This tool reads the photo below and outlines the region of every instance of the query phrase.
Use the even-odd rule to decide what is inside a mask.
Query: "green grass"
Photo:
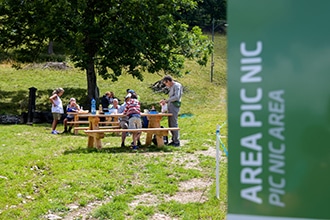
[[[70,212],[69,205],[73,204],[84,207],[92,202],[105,200],[109,201],[91,212],[92,217],[102,219],[147,219],[158,213],[176,219],[225,219],[227,203],[227,163],[222,163],[221,172],[220,201],[215,196],[215,158],[197,153],[210,147],[215,148],[215,132],[217,124],[222,124],[226,119],[226,38],[221,36],[215,36],[215,62],[213,82],[210,82],[210,66],[201,67],[189,60],[185,71],[191,72],[178,79],[185,87],[180,114],[192,114],[192,117],[179,118],[181,139],[185,144],[180,148],[166,147],[159,149],[154,146],[144,147],[137,152],[120,148],[120,136],[107,135],[102,141],[104,147],[100,150],[87,149],[87,138],[81,131],[79,135],[50,135],[51,124],[17,125],[0,125],[0,219],[40,219],[49,212],[64,216]],[[25,111],[28,100],[28,88],[37,87],[37,110],[50,110],[49,96],[54,88],[62,87],[66,90],[62,98],[66,102],[73,96],[77,98],[78,103],[86,98],[86,77],[85,72],[73,69],[68,71],[56,71],[37,69],[24,69],[16,71],[3,64],[0,68],[1,79],[0,84],[0,113],[20,114]],[[145,73],[143,83],[125,74],[121,76],[117,82],[106,81],[98,77],[98,84],[101,94],[113,90],[118,98],[124,97],[127,88],[135,89],[141,98],[141,102],[146,106],[154,104],[167,95],[152,92],[149,86],[163,77],[161,75]],[[183,203],[164,199],[176,195],[180,189],[180,183],[193,179],[200,179],[211,183],[210,187],[189,190],[203,190],[208,201]],[[158,200],[154,205],[139,204],[134,207],[129,206],[136,197],[147,193],[152,195]],[[226,126],[221,131],[223,135],[227,135]],[[63,125],[59,124],[58,130],[63,130]],[[127,137],[127,144],[131,142],[131,137]],[[166,120],[161,122],[166,126]]]

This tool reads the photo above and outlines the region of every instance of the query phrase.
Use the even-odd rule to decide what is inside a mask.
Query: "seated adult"
[[[118,112],[119,108],[120,108],[118,99],[116,98],[114,99],[113,100],[111,108],[109,108],[109,112],[111,113],[115,113]]]
[[[110,98],[111,94],[108,90],[105,94],[106,95],[103,95],[101,99],[102,111],[104,112],[108,112],[108,110],[110,103]]]
[[[71,98],[69,104],[68,104],[66,109],[67,113],[70,112],[78,112],[80,109],[79,105],[76,103],[76,99],[75,98]],[[71,114],[67,114],[66,118],[63,121],[64,126],[64,130],[63,133],[70,133],[72,128],[72,125],[69,126],[69,130],[67,127],[68,120],[69,121],[73,121],[74,117],[75,116]]]

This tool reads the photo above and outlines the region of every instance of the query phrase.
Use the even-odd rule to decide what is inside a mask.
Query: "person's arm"
[[[56,106],[54,100],[55,102],[56,97],[57,99],[57,94],[53,94],[49,99],[51,103],[55,106]]]
[[[127,104],[125,103],[121,105],[120,106],[118,110],[118,113],[123,113],[125,109]]]
[[[128,111],[129,107],[129,103],[126,103],[125,110],[124,108],[123,115],[126,115]]]

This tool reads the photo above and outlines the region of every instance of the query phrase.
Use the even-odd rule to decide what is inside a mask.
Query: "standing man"
[[[168,112],[173,114],[171,115],[173,116],[168,117],[168,126],[171,127],[178,127],[178,114],[180,109],[181,103],[181,98],[183,91],[182,85],[179,83],[174,81],[171,76],[165,76],[162,81],[168,89],[169,87],[169,98],[166,100],[161,100],[159,104],[163,104],[167,103],[168,107]],[[177,131],[171,131],[172,135],[172,141],[167,145],[171,145],[179,148],[180,144],[180,140],[179,139],[180,137],[178,129]]]

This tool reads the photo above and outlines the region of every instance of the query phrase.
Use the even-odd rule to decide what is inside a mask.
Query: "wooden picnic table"
[[[161,128],[161,121],[163,117],[168,117],[173,115],[170,113],[159,113],[155,114],[145,113],[141,113],[141,117],[147,117],[148,121],[148,128],[136,129],[100,129],[99,124],[101,117],[114,117],[116,121],[121,117],[126,117],[122,114],[112,114],[108,115],[100,114],[88,114],[84,116],[88,116],[89,126],[88,130],[85,130],[85,133],[88,134],[88,147],[92,147],[101,148],[102,144],[101,143],[101,139],[104,138],[104,134],[110,132],[147,132],[146,141],[146,145],[150,145],[152,141],[152,136],[156,134],[157,144],[159,147],[164,145],[163,136],[168,135],[168,131],[173,130],[177,130],[180,128]]]

